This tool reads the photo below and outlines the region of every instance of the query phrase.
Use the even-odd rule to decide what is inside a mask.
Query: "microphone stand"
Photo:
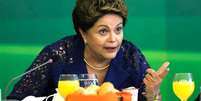
[[[6,86],[4,93],[4,97],[6,100],[6,94],[8,91],[9,86],[13,83],[13,81],[31,72],[32,72],[41,67],[43,67],[43,66],[53,62],[52,58],[51,60],[50,58],[49,60],[42,64],[38,66],[36,66],[36,67],[31,69],[26,72],[23,73],[19,75],[14,77],[10,80],[9,81]]]

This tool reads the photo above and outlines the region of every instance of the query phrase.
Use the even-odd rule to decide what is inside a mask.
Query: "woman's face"
[[[116,55],[121,45],[123,38],[123,21],[122,17],[119,16],[114,14],[107,14],[99,19],[89,30],[85,32],[81,31],[82,36],[86,44],[85,45],[85,53],[88,55],[92,55],[90,56],[98,58],[103,59],[113,59]]]

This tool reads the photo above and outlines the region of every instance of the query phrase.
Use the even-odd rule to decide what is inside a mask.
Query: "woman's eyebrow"
[[[103,25],[101,24],[96,27],[105,27],[110,28],[106,25]],[[116,25],[114,26],[118,26],[124,24],[121,22]]]
[[[105,27],[110,28],[106,25],[99,25],[96,27],[100,28],[98,27]]]
[[[115,26],[123,25],[123,23],[121,21],[120,23]]]

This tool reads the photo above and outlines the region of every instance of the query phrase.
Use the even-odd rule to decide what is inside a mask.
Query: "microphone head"
[[[52,63],[53,61],[53,59],[50,59],[49,58],[48,63]]]

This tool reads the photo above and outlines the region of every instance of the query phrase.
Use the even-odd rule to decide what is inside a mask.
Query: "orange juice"
[[[193,93],[194,89],[195,86],[193,81],[190,81],[190,82],[186,80],[182,80],[180,81],[174,81],[173,84],[173,90],[177,97],[178,97],[183,101],[187,101],[187,100],[191,95]]]
[[[67,96],[70,94],[71,94],[77,90],[79,89],[79,81],[77,80],[61,80],[60,82],[59,80],[58,86],[58,90],[60,95],[65,98]]]

